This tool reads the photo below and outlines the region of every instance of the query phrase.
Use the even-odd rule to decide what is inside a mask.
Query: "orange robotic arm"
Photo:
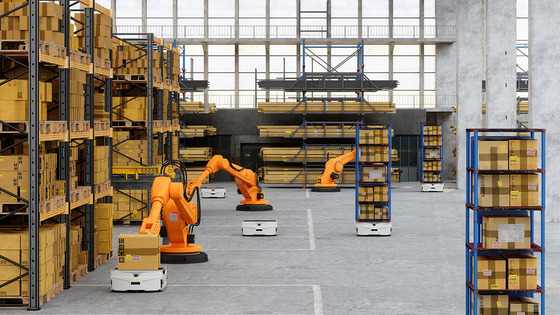
[[[356,155],[356,149],[346,154],[328,160],[325,165],[325,169],[321,175],[317,178],[317,182],[314,186],[316,187],[333,188],[337,186],[335,182],[339,177],[339,175],[342,171],[345,164],[355,159]]]
[[[220,170],[223,170],[235,177],[235,182],[239,193],[243,195],[245,199],[241,201],[241,205],[236,208],[239,210],[272,210],[272,208],[264,198],[264,193],[258,184],[257,175],[252,170],[243,168],[232,163],[220,155],[214,155],[207,164],[203,173],[197,178],[190,181],[187,186],[187,193],[189,196],[196,187],[200,188],[204,179],[210,175]]]

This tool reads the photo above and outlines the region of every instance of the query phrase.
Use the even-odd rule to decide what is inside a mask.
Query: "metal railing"
[[[255,100],[258,102],[271,102],[298,101],[293,95],[284,97],[283,95],[272,95],[268,98],[259,94],[255,99],[255,95],[239,95],[239,101],[240,107],[247,107],[252,108],[256,107]],[[420,108],[422,98],[419,93],[416,94],[394,94],[391,99],[396,108]],[[434,108],[438,106],[443,106],[447,107],[456,104],[456,95],[423,95],[423,104],[424,108]],[[237,99],[235,94],[212,94],[210,90],[208,97],[209,103],[215,103],[218,108],[234,108]],[[387,102],[391,101],[390,95],[384,94],[373,94],[369,95],[365,95],[365,99],[369,102]],[[204,95],[196,93],[193,98],[194,102],[204,102]],[[336,97],[345,96],[332,93],[330,97]]]
[[[238,28],[238,36],[234,25],[211,25],[207,26],[199,25],[177,25],[177,38],[227,38],[232,39],[237,37],[242,38],[297,38],[298,34],[298,30],[296,25],[272,25],[268,28],[264,25],[240,25]],[[361,27],[361,38],[422,39],[455,39],[455,26],[451,25],[395,25],[391,27],[387,25],[369,25]],[[359,27],[356,25],[332,25],[330,31],[330,38],[359,38]],[[327,38],[327,26],[302,26],[301,35],[302,38]],[[173,38],[174,28],[172,25],[147,25],[147,32],[163,38]],[[116,25],[116,32],[121,33],[138,33],[142,32],[142,25]]]

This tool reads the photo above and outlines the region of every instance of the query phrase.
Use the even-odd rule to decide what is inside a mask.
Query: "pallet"
[[[5,308],[1,305],[11,304],[9,305],[22,305],[20,306],[13,306],[7,308],[15,308],[13,309],[22,308],[27,308],[29,303],[29,296],[2,296],[0,299],[0,307]],[[53,287],[44,294],[39,297],[39,305],[41,306],[45,303],[49,302],[55,295],[63,291],[63,281],[61,280],[53,285]]]
[[[71,121],[69,126],[69,130],[72,132],[82,132],[89,131],[90,129],[90,122],[88,121]]]
[[[44,221],[57,215],[64,214],[68,214],[68,207],[65,201],[65,196],[58,196],[49,200],[43,201],[39,203],[40,221]],[[25,203],[21,202],[2,202],[0,205],[0,215],[5,215],[10,213],[26,205]],[[17,215],[28,215],[28,208],[20,211],[15,214]]]
[[[122,127],[129,128],[146,128],[147,126],[147,121],[145,120],[134,121],[126,120],[113,120],[113,128],[117,127],[124,128]]]
[[[76,282],[77,281],[88,272],[88,266],[87,264],[83,264],[78,266],[77,270],[71,272],[70,279],[70,283]]]
[[[99,254],[94,261],[94,268],[98,268],[100,265],[105,263],[112,259],[114,255],[113,251],[110,252],[105,254]]]
[[[109,180],[95,185],[94,188],[94,192],[95,194],[99,194],[105,191],[110,190],[111,186],[111,181]]]
[[[62,140],[66,137],[66,133],[68,129],[67,122],[63,121],[40,121],[39,126],[40,140],[43,141]],[[20,130],[27,133],[29,132],[29,121],[6,121],[0,125],[0,133],[5,134],[21,134]]]
[[[129,83],[127,82],[136,83],[147,83],[148,78],[148,74],[114,74],[114,83]],[[163,80],[161,76],[153,75],[152,82],[155,84],[163,84]]]
[[[9,56],[21,56],[23,55],[27,56],[29,49],[29,40],[0,40],[0,53]],[[41,53],[47,55],[60,58],[66,58],[66,48],[62,46],[57,45],[43,41],[39,41],[39,49]]]
[[[141,225],[143,222],[143,220],[139,219],[126,219],[122,220],[114,220],[114,224],[126,226]]]
[[[78,51],[70,50],[69,55],[71,63],[72,62],[74,62],[88,65],[91,64],[91,56],[88,54],[83,53]]]

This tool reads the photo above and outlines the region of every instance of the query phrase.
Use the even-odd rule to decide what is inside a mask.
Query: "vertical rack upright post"
[[[507,295],[508,299],[514,297],[528,297],[533,298],[536,294],[540,294],[540,314],[545,315],[545,233],[546,183],[545,177],[546,173],[546,131],[542,129],[466,129],[466,196],[465,213],[466,221],[465,230],[466,288],[465,295],[467,315],[478,315],[479,295]],[[507,254],[529,254],[535,257],[536,253],[540,254],[540,270],[533,271],[541,274],[537,278],[541,283],[534,289],[513,289],[509,288],[483,289],[478,288],[479,277],[478,263],[480,256]],[[540,178],[540,203],[536,206],[479,206],[479,175],[509,175],[513,174],[537,174]],[[540,140],[539,152],[540,158],[540,168],[523,170],[511,169],[505,169],[479,170],[479,140]],[[530,217],[530,248],[484,248],[483,218],[490,215],[501,216],[524,215]],[[540,239],[535,240],[535,212],[540,212]],[[499,134],[499,136],[483,136],[479,133],[486,133]],[[535,138],[535,133],[541,134],[540,139]],[[510,279],[506,273],[506,282]],[[521,135],[528,132],[529,136]],[[540,244],[535,243],[540,240]]]

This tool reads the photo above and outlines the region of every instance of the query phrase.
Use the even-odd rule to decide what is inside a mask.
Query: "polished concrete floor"
[[[421,193],[418,183],[404,183],[393,185],[393,235],[389,237],[357,237],[354,233],[354,189],[346,189],[338,193],[314,193],[300,189],[265,188],[266,195],[275,209],[269,212],[236,212],[235,207],[241,199],[236,193],[233,183],[225,183],[229,193],[225,199],[203,199],[202,222],[196,230],[197,241],[209,255],[209,262],[195,265],[169,265],[169,287],[162,293],[111,293],[109,289],[110,270],[116,266],[115,258],[84,277],[42,307],[41,313],[72,314],[84,313],[191,314],[465,314],[465,301],[464,192],[448,189],[442,193]],[[549,223],[547,227],[547,314],[560,314],[560,268],[556,267],[560,257],[560,223]],[[275,237],[241,237],[241,224],[243,219],[257,219],[272,218],[278,220],[279,234]],[[119,233],[136,233],[139,227],[115,227],[115,239]]]

